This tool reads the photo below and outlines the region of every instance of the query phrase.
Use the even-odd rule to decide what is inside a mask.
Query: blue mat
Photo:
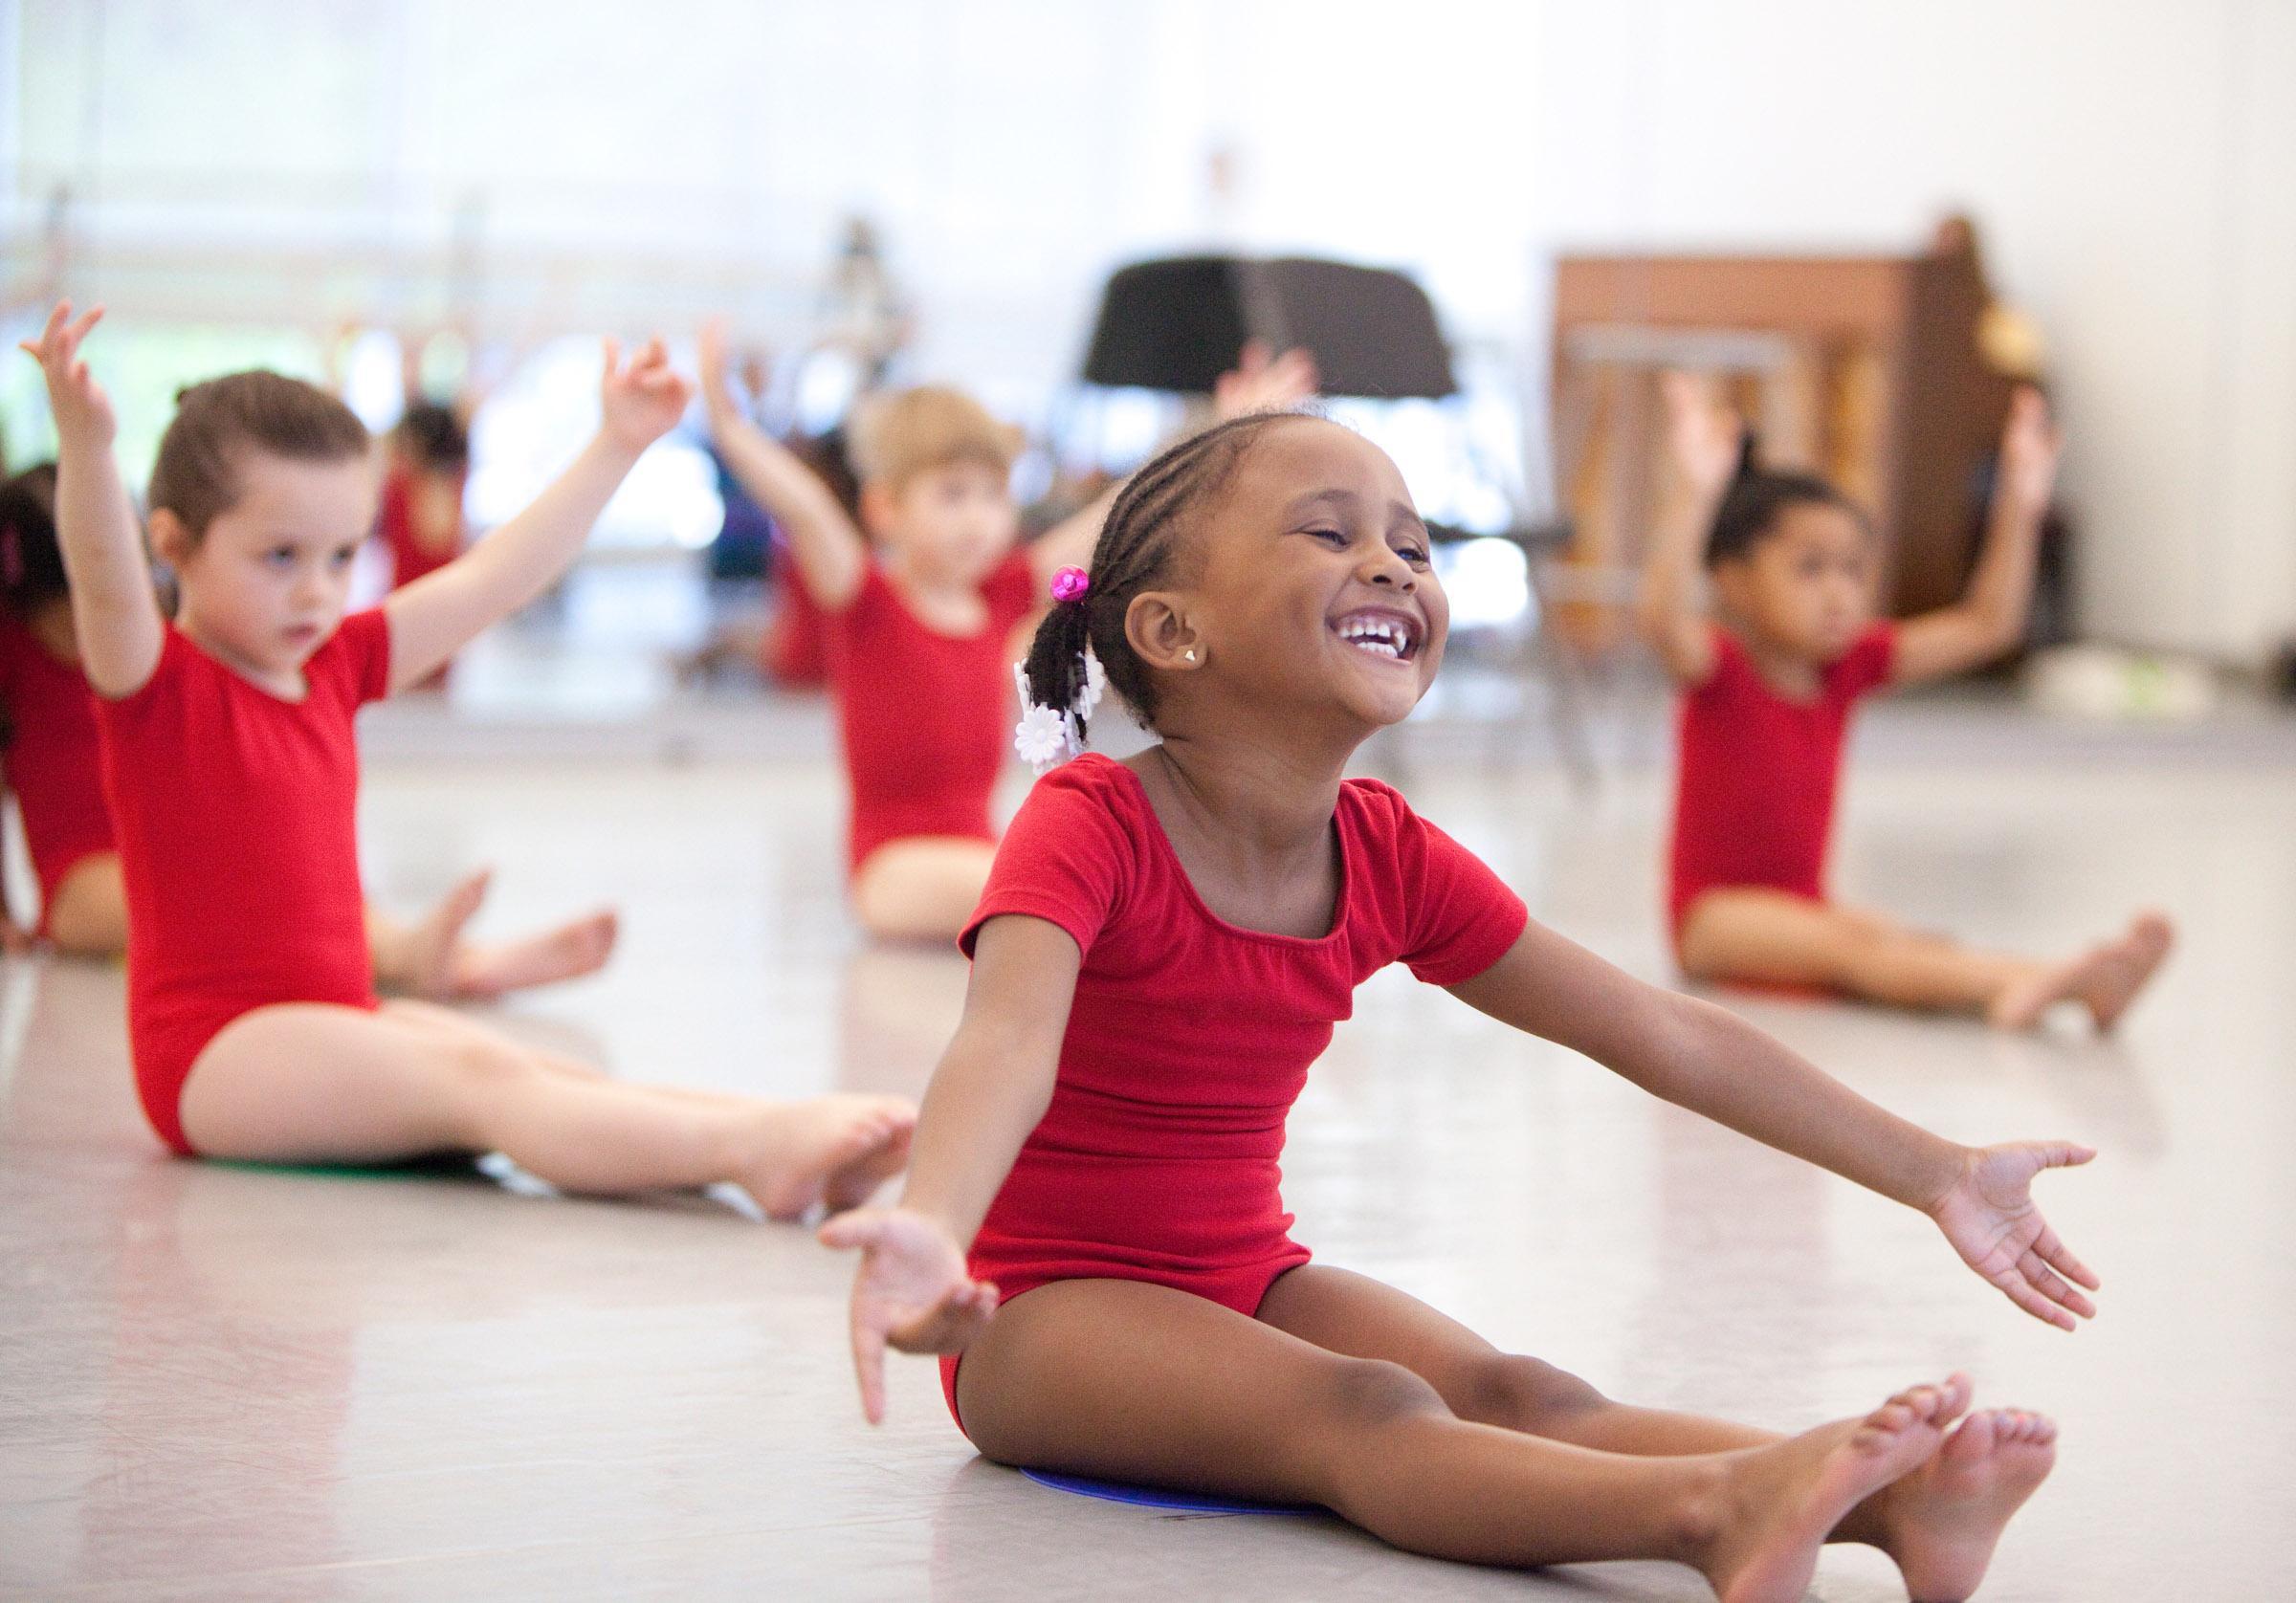
[[[1231,1515],[1318,1515],[1327,1511],[1314,1505],[1267,1504],[1205,1496],[1085,1477],[1023,1469],[1022,1473],[1030,1480],[1051,1489],[1133,1505],[1182,1513]]]

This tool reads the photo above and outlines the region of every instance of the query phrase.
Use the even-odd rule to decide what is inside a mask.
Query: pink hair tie
[[[1057,570],[1050,581],[1050,594],[1056,604],[1065,604],[1081,599],[1088,593],[1091,581],[1088,573],[1082,568],[1068,566]]]

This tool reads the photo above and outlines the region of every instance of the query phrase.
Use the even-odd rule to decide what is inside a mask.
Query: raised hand
[[[2082,1289],[2097,1290],[2102,1283],[2059,1239],[2031,1199],[2032,1179],[2044,1169],[2084,1165],[2096,1156],[2094,1150],[2065,1142],[2017,1142],[1971,1151],[1960,1178],[1928,1210],[1964,1262],[2034,1317],[2067,1330],[2077,1329],[2076,1318],[2093,1317],[2095,1306]]]
[[[19,345],[41,364],[59,438],[91,447],[108,448],[116,434],[116,418],[111,403],[77,353],[85,337],[103,317],[104,309],[98,305],[75,321],[70,301],[57,302],[37,340],[22,340]]]
[[[2002,433],[1995,495],[2024,517],[2037,521],[2046,511],[2053,495],[2063,439],[2053,421],[2045,399],[2031,385],[2020,385],[2014,394]]]
[[[725,323],[721,318],[713,318],[703,324],[697,337],[697,356],[701,397],[714,414],[722,408],[732,408],[737,401],[731,377]]]
[[[864,1257],[856,1276],[850,1302],[851,1349],[866,1417],[874,1425],[885,1416],[884,1356],[887,1346],[913,1353],[953,1353],[962,1350],[984,1328],[998,1304],[996,1286],[970,1279],[962,1250],[942,1224],[921,1213],[897,1209],[858,1209],[833,1218],[821,1228],[818,1239],[831,1248],[862,1250]]]
[[[658,338],[649,340],[624,365],[617,341],[609,337],[605,341],[605,371],[601,385],[602,433],[629,450],[641,450],[673,428],[683,415],[693,395],[692,385],[670,366],[665,347]]]
[[[1706,381],[1684,371],[1667,371],[1660,382],[1667,417],[1667,432],[1671,456],[1688,486],[1702,499],[1719,501],[1736,474],[1744,438],[1744,423],[1734,411],[1720,403]]]
[[[1216,379],[1213,402],[1215,414],[1222,423],[1258,411],[1288,409],[1314,395],[1319,380],[1312,354],[1298,347],[1277,355],[1264,340],[1248,340],[1239,354],[1237,366]]]

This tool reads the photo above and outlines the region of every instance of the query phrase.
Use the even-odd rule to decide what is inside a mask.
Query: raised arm
[[[2029,611],[2042,526],[2053,494],[2062,443],[2042,395],[2027,385],[2015,393],[2002,436],[1994,492],[1982,549],[1963,598],[1956,604],[1907,621],[1898,626],[1892,657],[1891,681],[1903,685],[1946,677],[1982,664],[2013,648],[2023,632]]]
[[[1703,553],[1716,514],[1734,475],[1742,448],[1744,426],[1734,413],[1719,405],[1705,383],[1687,373],[1669,371],[1662,380],[1674,480],[1644,560],[1637,604],[1637,622],[1640,631],[1678,684],[1702,685],[1712,673],[1714,662],[1713,625],[1702,600]]]
[[[55,306],[39,339],[21,344],[41,365],[58,435],[55,516],[83,668],[92,689],[105,699],[119,700],[143,688],[157,668],[166,634],[136,517],[112,452],[117,422],[110,402],[77,355],[82,340],[104,314],[98,306],[74,322],[69,301]]]
[[[851,604],[867,574],[869,547],[865,537],[827,484],[803,460],[747,419],[735,400],[729,375],[723,326],[714,321],[704,326],[699,338],[701,391],[713,443],[736,480],[774,519],[784,533],[807,592],[824,609],[838,613]]]
[[[607,340],[603,382],[601,428],[572,463],[532,504],[442,568],[390,594],[383,605],[390,626],[392,691],[421,682],[482,630],[530,604],[559,580],[578,558],[599,515],[645,449],[675,424],[690,400],[690,386],[670,368],[660,340],[651,341],[624,365],[615,341]]]
[[[1049,921],[1010,914],[988,920],[978,935],[963,1020],[934,1075],[919,1114],[908,1180],[897,1207],[851,1211],[830,1219],[820,1232],[826,1245],[864,1251],[852,1292],[850,1318],[852,1351],[866,1416],[872,1424],[884,1418],[884,1350],[943,1353],[960,1351],[995,1311],[997,1287],[969,1279],[966,1250],[1013,1163],[1050,1101],[1081,955],[1072,938]]]
[[[2095,1310],[2080,1287],[2095,1289],[2099,1282],[2058,1239],[2030,1199],[2030,1182],[2042,1169],[2086,1163],[2094,1152],[2066,1142],[2027,1142],[1975,1149],[1949,1142],[1869,1102],[1733,1014],[1704,1001],[1647,986],[1534,921],[1506,956],[1479,977],[1452,988],[1454,994],[1491,1017],[1585,1054],[1653,1094],[1930,1215],[1967,1263],[2032,1315],[2067,1330]]]
[[[1216,381],[1212,408],[1215,425],[1258,411],[1287,410],[1313,398],[1320,382],[1313,356],[1297,347],[1276,356],[1266,340],[1248,340],[1239,354],[1237,365]],[[1061,567],[1088,565],[1110,509],[1128,479],[1119,479],[1085,507],[1056,524],[1029,547],[1030,561],[1041,589]]]

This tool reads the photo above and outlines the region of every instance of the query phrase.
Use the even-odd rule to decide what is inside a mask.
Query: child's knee
[[[1607,1405],[1609,1400],[1597,1389],[1576,1375],[1533,1357],[1495,1353],[1473,1366],[1468,1377],[1468,1394],[1458,1412],[1466,1418],[1497,1423],[1537,1434],[1549,1434],[1549,1427],[1578,1414]]]
[[[1350,1431],[1375,1431],[1426,1416],[1448,1416],[1450,1411],[1430,1382],[1404,1366],[1385,1361],[1349,1358],[1336,1360],[1323,1378],[1318,1402],[1332,1426]]]
[[[533,1054],[508,1041],[474,1035],[458,1040],[447,1048],[449,1064],[458,1083],[475,1090],[499,1092],[541,1079],[545,1069]]]

